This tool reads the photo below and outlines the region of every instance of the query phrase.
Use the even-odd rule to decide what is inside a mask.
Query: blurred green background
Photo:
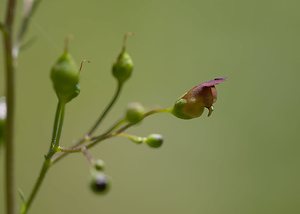
[[[218,100],[211,118],[206,117],[207,111],[200,118],[187,121],[180,120],[168,114],[154,115],[126,133],[145,136],[151,133],[161,133],[166,141],[161,149],[152,149],[144,145],[136,145],[123,138],[115,138],[104,143],[91,150],[92,156],[105,160],[107,173],[112,179],[112,189],[106,196],[96,196],[88,188],[89,173],[87,161],[81,154],[69,156],[51,169],[29,213],[57,214],[70,213],[121,214],[179,213],[198,214],[300,214],[300,160],[299,156],[300,100],[299,80],[300,76],[300,17],[299,12],[300,4],[299,0],[250,0],[203,0],[103,1],[90,0],[86,1],[54,0],[42,1],[32,22],[25,40],[36,38],[35,43],[21,53],[17,71],[16,178],[17,186],[28,196],[42,164],[43,156],[48,150],[57,100],[49,78],[50,68],[62,52],[65,35],[71,34],[75,37],[70,43],[70,51],[78,63],[83,59],[90,59],[92,64],[85,64],[81,74],[81,95],[69,104],[67,108],[62,144],[67,147],[83,135],[106,105],[114,93],[116,82],[111,75],[111,66],[121,49],[123,34],[129,31],[136,32],[135,36],[128,38],[127,50],[134,60],[135,68],[132,77],[127,83],[120,98],[98,133],[104,130],[122,116],[128,103],[132,101],[139,101],[150,109],[158,106],[171,107],[179,96],[199,83],[218,77],[228,77],[228,81],[217,86]],[[3,193],[4,185],[2,167],[0,173],[0,213],[4,213]],[[3,52],[1,43],[0,95],[4,94]],[[6,1],[0,1],[1,20],[3,20]],[[17,19],[21,19],[21,3],[20,1]],[[3,151],[1,151],[0,163],[3,167]]]

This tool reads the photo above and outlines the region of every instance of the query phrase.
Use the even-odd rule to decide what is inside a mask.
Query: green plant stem
[[[144,137],[137,136],[124,133],[116,133],[118,134],[113,134],[115,135],[124,137],[138,144],[142,143],[146,138]]]
[[[93,127],[89,130],[88,135],[89,136],[91,136],[96,129],[100,124],[105,117],[116,101],[120,94],[123,84],[118,81],[118,84],[116,92],[113,98],[109,104],[106,108],[105,110],[96,122]]]
[[[49,148],[50,151],[51,149],[52,148],[56,138],[58,129],[57,128],[59,124],[59,122],[61,111],[61,107],[60,109],[61,105],[60,102],[58,102],[56,112],[54,123],[53,129],[52,138],[50,146],[50,150]]]
[[[113,126],[107,131],[101,135],[96,137],[90,138],[88,138],[88,140],[89,142],[101,139],[105,139],[111,132],[117,128],[126,121],[126,119],[122,119]],[[61,153],[54,157],[53,157],[51,161],[53,165],[55,163],[70,153],[66,152],[62,151],[62,150],[67,147],[59,147],[58,149]],[[85,142],[84,138],[80,140],[73,146],[71,148],[77,148],[84,142]],[[85,149],[85,146],[82,146],[81,149]],[[70,148],[66,148],[69,149],[71,149]]]
[[[40,187],[50,166],[51,166],[49,160],[47,160],[46,157],[44,162],[38,178],[32,191],[29,199],[26,204],[25,208],[22,213],[22,214],[26,214],[30,207]]]
[[[90,166],[90,167],[94,167],[93,166],[94,162],[93,164],[93,159],[91,155],[90,155],[85,147],[83,147],[82,152],[87,159]]]
[[[38,178],[27,202],[25,208],[22,213],[26,214],[38,192],[47,172],[52,164],[51,163],[51,159],[56,152],[59,145],[60,140],[63,126],[65,108],[65,104],[60,102],[59,102],[57,106],[57,108],[54,123],[52,138],[49,151],[48,152],[46,156],[45,154],[45,159],[41,170]]]
[[[130,123],[125,125],[114,133],[108,132],[105,133],[97,137],[91,138],[93,139],[91,142],[84,146],[73,147],[69,148],[63,147],[59,147],[58,151],[66,153],[71,153],[82,152],[83,149],[88,149],[94,146],[98,143],[106,139],[117,136],[121,133],[129,128],[135,124]],[[144,114],[144,118],[157,113],[171,113],[172,109],[159,109],[161,110],[156,110],[150,111]],[[115,127],[114,127],[110,130],[114,130]],[[53,162],[57,161],[58,160],[53,160]]]
[[[6,201],[6,208],[7,214],[15,214],[15,189],[14,166],[14,128],[15,106],[15,60],[13,54],[13,29],[15,12],[16,4],[16,0],[9,0],[7,6],[6,12],[5,23],[1,27],[3,34],[4,50],[6,77],[6,92],[7,112],[5,134],[5,177],[6,185],[5,183]]]
[[[14,168],[14,132],[15,110],[15,75],[17,55],[19,51],[19,47],[13,45],[13,32],[15,15],[16,5],[17,0],[8,0],[7,4],[5,22],[0,24],[0,29],[3,34],[4,51],[6,76],[6,92],[7,112],[5,134],[5,177],[6,206],[7,214],[15,214],[15,191]],[[26,20],[26,26],[23,28],[18,40],[21,41],[26,30],[28,21],[33,11],[33,10],[27,14],[28,20]],[[35,6],[37,5],[36,0],[33,5]]]
[[[88,132],[84,137],[83,137],[73,146],[74,148],[79,146],[83,144],[84,142],[92,140],[91,139],[91,137],[90,137],[103,120],[116,101],[119,96],[122,89],[123,83],[118,82],[118,84],[117,89],[113,98],[106,108],[105,110],[99,118]],[[52,163],[56,163],[59,160],[66,156],[69,153],[62,153],[52,158]],[[112,131],[115,127],[114,125],[111,129],[106,132],[107,133]],[[124,122],[122,119],[116,126],[117,126],[121,125],[119,123],[123,123]]]
[[[5,28],[3,23],[1,21],[0,24],[0,30],[4,32],[4,30]]]
[[[65,112],[65,103],[63,103],[59,102],[58,104],[57,111],[59,111],[59,117],[57,122],[55,118],[55,124],[58,124],[58,128],[57,125],[54,125],[54,127],[57,131],[55,136],[53,140],[52,138],[52,142],[53,148],[48,151],[51,151],[56,152],[59,146],[59,144],[63,127],[64,116]],[[52,154],[51,158],[53,156]],[[54,132],[53,135],[54,137]]]
[[[153,110],[148,112],[144,114],[144,118],[154,114],[161,113],[171,113],[173,109],[171,108],[167,108],[169,109],[163,109]]]
[[[16,56],[19,54],[19,50],[20,50],[21,43],[28,28],[29,23],[31,18],[36,10],[38,6],[41,1],[42,0],[34,0],[31,2],[27,1],[26,3],[24,0],[23,4],[24,4],[23,6],[27,8],[27,10],[22,12],[25,13],[23,18],[22,21],[18,34],[18,36],[16,40],[14,48]],[[28,5],[25,5],[26,4]]]

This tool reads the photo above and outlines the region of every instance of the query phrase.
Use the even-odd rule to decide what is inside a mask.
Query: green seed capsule
[[[58,98],[62,103],[66,103],[70,101],[74,98],[80,93],[79,80],[79,73],[78,68],[75,62],[72,57],[68,52],[67,44],[68,40],[68,39],[67,37],[66,42],[65,52],[59,57],[57,61],[54,65],[51,70],[51,79],[53,83],[54,88]]]
[[[217,92],[215,86],[216,85],[222,82],[228,80],[225,78],[216,78],[216,79],[205,82],[198,85],[186,93],[176,101],[173,107],[172,112],[176,117],[183,119],[190,119],[198,117],[200,117],[206,107],[209,111],[208,116],[210,116],[213,110],[213,103],[215,103],[217,98]]]
[[[90,183],[90,187],[93,192],[97,194],[103,194],[107,193],[110,188],[110,181],[108,177],[108,176],[101,172],[95,172],[97,173],[93,173]]]
[[[145,111],[144,107],[139,103],[135,102],[134,103],[130,103],[127,109],[126,116],[127,121],[133,124],[140,122],[144,117]]]
[[[163,138],[162,135],[158,134],[153,134],[149,135],[145,140],[145,144],[146,142],[150,147],[157,148],[161,146],[163,142]]]
[[[4,140],[5,124],[7,112],[6,102],[5,97],[0,97],[0,145]]]
[[[132,73],[133,67],[134,65],[132,60],[128,53],[126,51],[125,45],[126,39],[128,35],[134,35],[131,33],[127,33],[126,35],[125,33],[124,39],[123,48],[115,63],[113,64],[112,71],[114,77],[118,80],[120,84],[122,84],[127,80],[129,79]]]

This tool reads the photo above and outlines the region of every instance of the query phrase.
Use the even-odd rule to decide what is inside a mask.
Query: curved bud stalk
[[[99,118],[92,127],[88,133],[88,135],[89,135],[93,134],[95,130],[96,130],[108,113],[115,103],[120,95],[124,82],[130,78],[133,68],[133,63],[131,58],[127,53],[125,49],[126,49],[126,42],[127,36],[133,35],[134,34],[129,32],[124,35],[123,45],[122,50],[117,59],[113,64],[112,68],[112,72],[113,76],[117,79],[118,83],[117,89],[113,98],[108,105]]]
[[[209,111],[208,116],[210,116],[213,110],[213,103],[215,103],[217,99],[217,92],[215,86],[216,85],[227,80],[226,78],[218,78],[211,80],[200,84],[193,88],[178,99],[173,107],[172,113],[177,117],[183,119],[190,119],[198,117],[200,117],[206,107]]]
[[[125,137],[129,139],[133,142],[139,144],[143,143],[143,142],[147,144],[147,145],[151,147],[156,148],[160,147],[163,143],[163,136],[159,134],[151,134],[146,137],[143,137],[131,135],[123,133],[120,133],[117,135]]]

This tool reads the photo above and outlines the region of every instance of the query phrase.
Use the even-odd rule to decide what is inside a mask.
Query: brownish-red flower
[[[208,116],[210,116],[213,110],[213,103],[215,103],[217,99],[217,92],[215,86],[216,85],[227,80],[226,78],[215,78],[215,79],[202,83],[193,88],[178,99],[173,107],[172,113],[177,117],[183,119],[191,119],[193,118],[200,117],[206,107],[209,111]]]

